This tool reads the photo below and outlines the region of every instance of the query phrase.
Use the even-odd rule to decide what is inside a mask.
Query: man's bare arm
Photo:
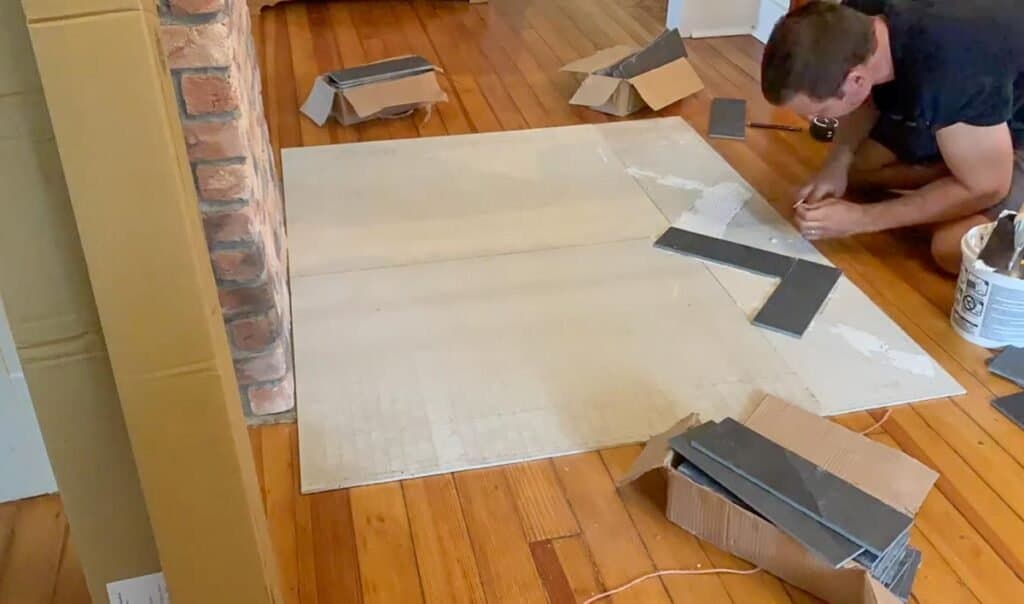
[[[959,123],[943,129],[937,133],[938,146],[951,174],[902,197],[864,207],[872,230],[885,230],[913,225],[940,222],[980,213],[998,203],[1007,195],[1010,188],[1013,168],[1013,147],[1009,129],[1006,124],[984,127]]]

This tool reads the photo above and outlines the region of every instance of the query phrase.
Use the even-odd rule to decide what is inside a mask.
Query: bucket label
[[[955,326],[965,334],[985,341],[984,345],[992,347],[1024,343],[1024,281],[1013,280],[1022,287],[1016,288],[1002,286],[993,279],[986,278],[971,270],[965,266],[958,278],[952,313],[952,320]]]

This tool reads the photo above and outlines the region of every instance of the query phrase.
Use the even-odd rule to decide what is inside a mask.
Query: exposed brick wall
[[[252,43],[250,16],[244,0],[159,0],[162,24],[162,37],[179,103],[189,157],[193,169],[205,231],[243,401],[249,415],[266,415],[291,410],[294,406],[289,334],[290,310],[286,282],[283,207],[264,118],[255,55]]]

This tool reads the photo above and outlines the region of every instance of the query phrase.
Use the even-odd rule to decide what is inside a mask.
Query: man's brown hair
[[[822,100],[840,96],[842,85],[851,70],[864,62],[874,53],[876,46],[872,17],[848,7],[826,1],[812,1],[785,16],[775,25],[765,49],[762,62],[761,83],[764,97],[774,105],[784,104],[797,94],[802,93],[813,99]]]

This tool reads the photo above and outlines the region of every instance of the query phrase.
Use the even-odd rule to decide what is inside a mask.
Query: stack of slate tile
[[[921,558],[920,552],[909,545],[909,531],[913,518],[879,500],[853,485],[734,420],[728,418],[720,422],[703,423],[672,439],[669,445],[682,457],[676,468],[697,483],[713,490],[768,521],[792,537],[833,567],[853,564],[862,566],[883,585],[904,602],[908,599]]]

